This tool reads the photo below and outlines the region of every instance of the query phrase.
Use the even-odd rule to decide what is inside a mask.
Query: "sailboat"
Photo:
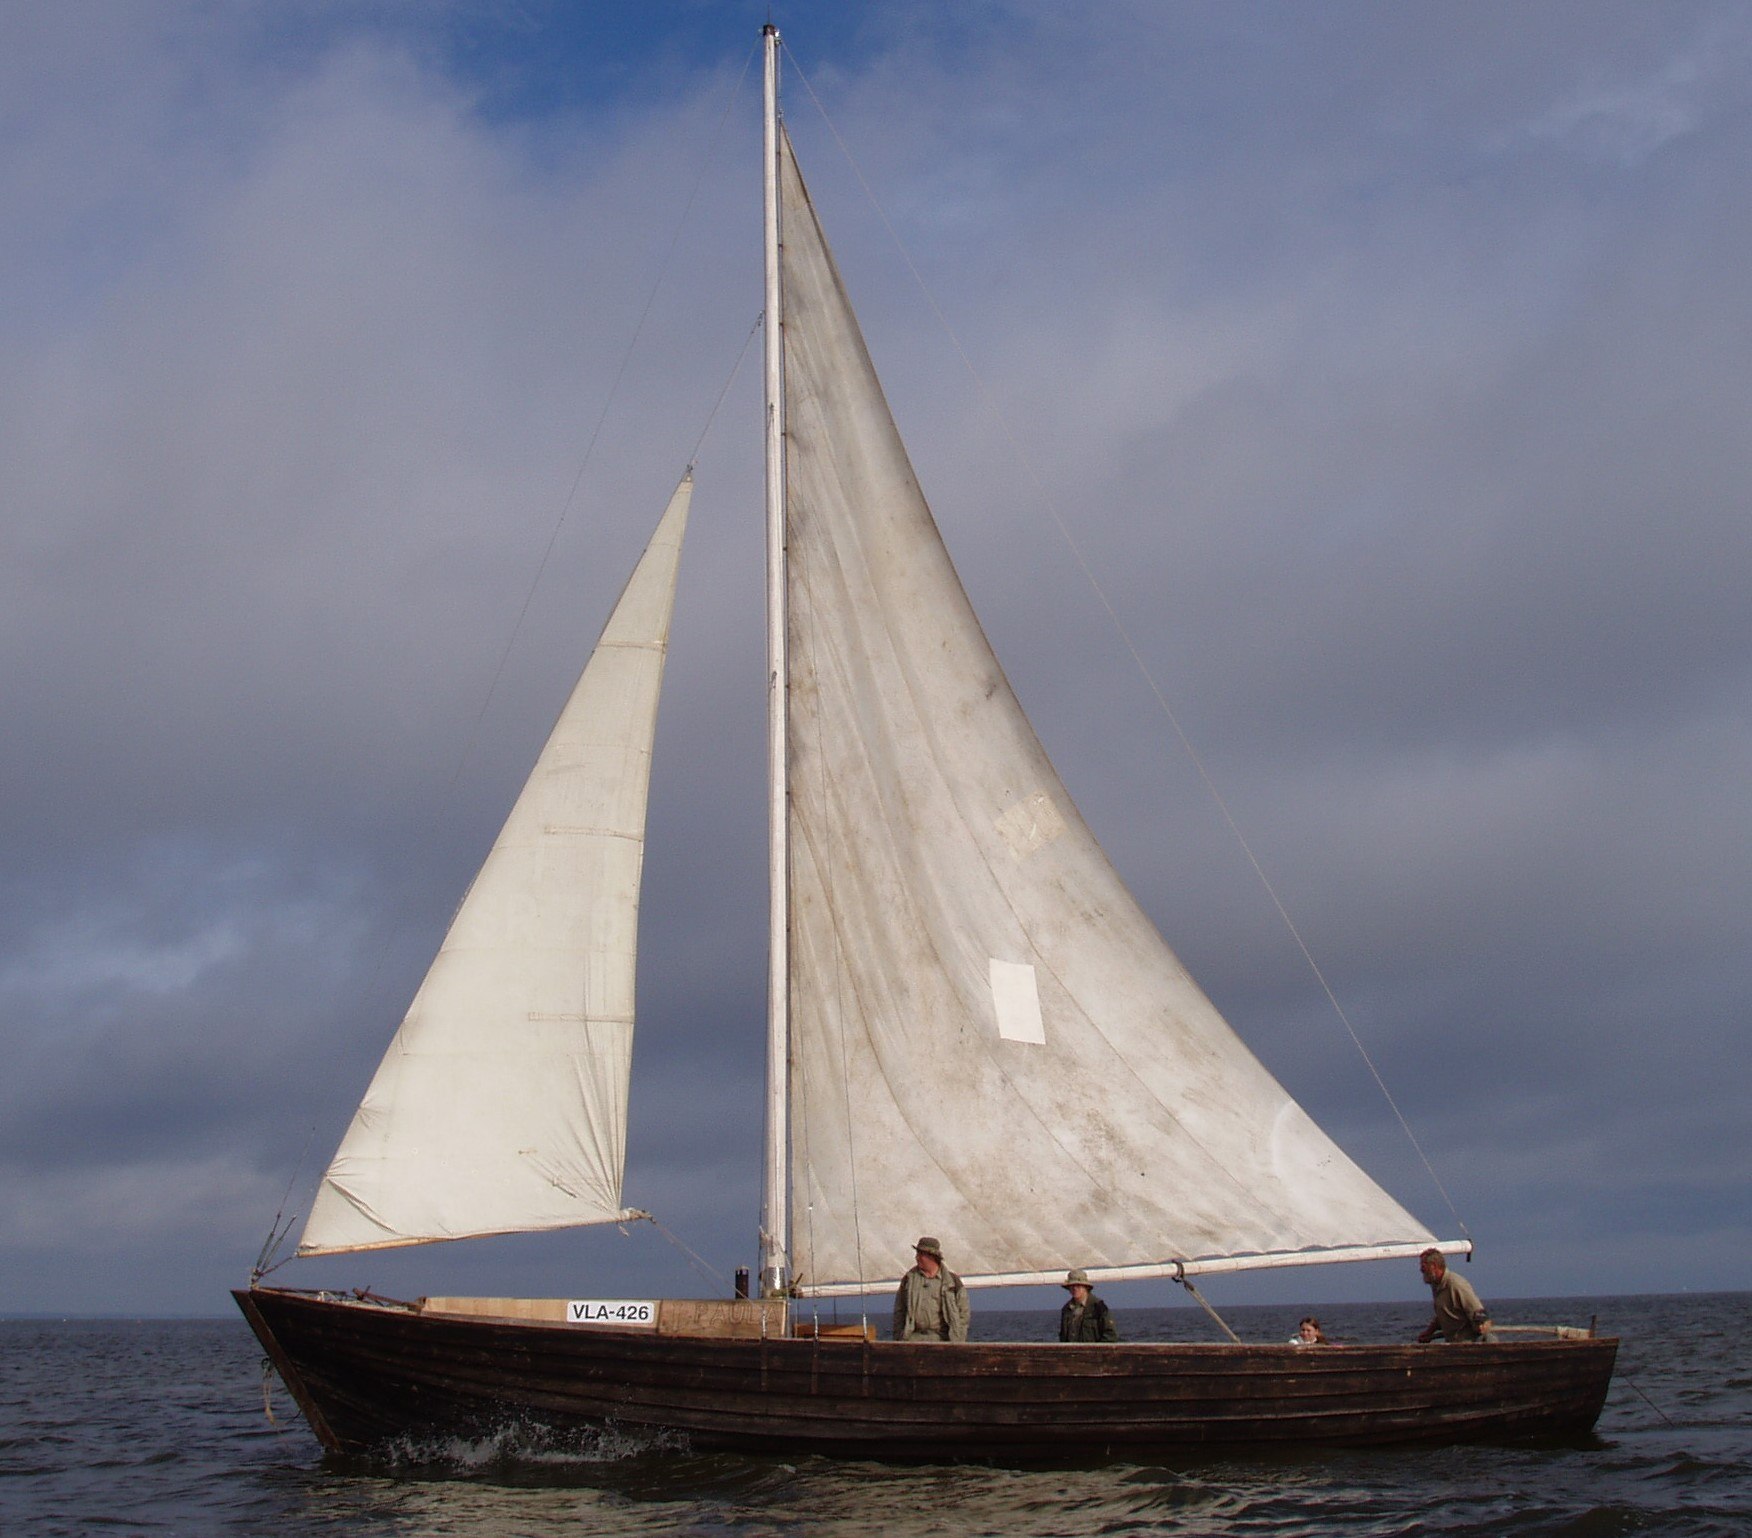
[[[1057,776],[982,632],[910,466],[777,108],[779,36],[765,28],[766,385],[771,917],[764,1189],[754,1296],[700,1299],[382,1297],[253,1283],[235,1298],[323,1446],[350,1453],[531,1424],[580,1435],[605,1428],[699,1449],[898,1458],[1127,1456],[1187,1444],[1365,1444],[1581,1433],[1598,1418],[1618,1342],[1572,1329],[1463,1346],[1138,1343],[908,1342],[816,1320],[810,1300],[892,1292],[918,1232],[936,1234],[969,1287],[1057,1283],[1075,1265],[1096,1282],[1338,1262],[1468,1252],[1470,1240],[1439,1240],[1339,1149],[1267,1072],[1192,980],[1124,886]],[[622,1194],[647,783],[692,476],[680,483],[321,1181],[297,1253],[317,1256],[642,1218]]]

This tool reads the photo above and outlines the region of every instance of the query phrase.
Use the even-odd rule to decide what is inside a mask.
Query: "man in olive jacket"
[[[1120,1338],[1116,1323],[1106,1303],[1094,1295],[1086,1272],[1080,1268],[1069,1271],[1063,1286],[1071,1295],[1061,1310],[1059,1340],[1064,1343],[1087,1343],[1116,1342]]]
[[[895,1296],[893,1338],[898,1341],[967,1341],[971,1311],[965,1288],[960,1278],[942,1266],[942,1249],[937,1239],[924,1235],[915,1246],[915,1265],[902,1278]]]
[[[1420,1271],[1423,1279],[1431,1288],[1435,1312],[1429,1324],[1416,1338],[1419,1343],[1430,1343],[1439,1333],[1447,1342],[1474,1342],[1488,1340],[1492,1326],[1488,1312],[1469,1283],[1446,1268],[1445,1258],[1440,1250],[1432,1248],[1424,1251],[1420,1258]]]

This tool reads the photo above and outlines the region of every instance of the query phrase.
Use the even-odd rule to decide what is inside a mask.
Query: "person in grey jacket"
[[[935,1238],[923,1235],[915,1245],[915,1264],[902,1278],[895,1296],[893,1338],[898,1341],[967,1341],[971,1310],[962,1280],[942,1264],[942,1248]]]

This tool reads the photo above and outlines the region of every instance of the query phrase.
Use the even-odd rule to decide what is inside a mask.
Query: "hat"
[[[938,1240],[929,1236],[921,1236],[914,1247],[915,1253],[922,1253],[941,1260],[943,1252]]]
[[[1067,1274],[1066,1280],[1060,1285],[1067,1290],[1075,1286],[1090,1286],[1089,1278],[1086,1271],[1080,1268],[1071,1270]]]

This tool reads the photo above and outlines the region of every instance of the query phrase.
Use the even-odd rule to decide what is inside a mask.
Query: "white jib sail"
[[[940,1237],[950,1266],[970,1279],[1023,1279],[1076,1266],[1142,1274],[1171,1261],[1341,1250],[1364,1254],[1432,1242],[1429,1233],[1353,1163],[1288,1096],[1213,1008],[1125,889],[1057,777],[981,631],[917,484],[787,143],[782,152],[791,654],[792,1251],[802,1290],[896,1278],[920,1232]]]
[[[626,1112],[633,1032],[636,935],[651,753],[681,547],[692,489],[691,475],[682,480],[486,861],[472,885],[319,1188],[298,1252],[311,1255],[612,1221],[621,1218]]]

